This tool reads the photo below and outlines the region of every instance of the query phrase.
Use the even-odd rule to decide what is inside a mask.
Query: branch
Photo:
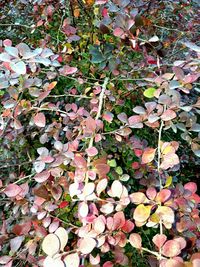
[[[110,78],[106,77],[102,86],[102,90],[99,97],[99,103],[97,115],[96,114],[95,120],[98,120],[100,118],[103,105],[103,101],[105,92],[109,79]],[[94,139],[94,135],[95,135],[94,133],[90,139],[88,147],[88,149],[92,147],[93,145]],[[91,159],[88,155],[87,162],[87,167],[89,167]],[[85,183],[88,183],[88,171],[86,172]]]

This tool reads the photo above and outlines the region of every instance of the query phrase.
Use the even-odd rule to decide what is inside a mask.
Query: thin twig
[[[102,86],[102,88],[101,92],[99,96],[99,102],[98,111],[95,118],[96,121],[100,118],[103,105],[103,101],[105,92],[109,79],[110,78],[106,77]],[[94,138],[94,133],[90,139],[88,147],[88,149],[92,147],[93,146]],[[91,159],[88,155],[87,162],[87,167],[89,167]],[[88,183],[88,172],[86,172],[85,183]]]

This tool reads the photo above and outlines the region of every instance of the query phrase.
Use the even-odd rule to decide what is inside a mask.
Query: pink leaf
[[[82,217],[86,217],[87,216],[89,211],[89,208],[87,204],[88,203],[82,202],[79,204],[78,211],[80,216]]]
[[[98,234],[100,234],[104,232],[105,228],[105,220],[104,216],[100,215],[102,216],[100,216],[96,219],[95,219],[93,224],[95,232]]]
[[[96,242],[93,238],[87,237],[83,238],[80,242],[79,247],[80,252],[84,254],[88,254],[92,252],[92,251],[96,246],[97,243]]]
[[[153,242],[158,248],[159,250],[161,248],[167,239],[166,235],[162,234],[156,234],[153,238],[152,240]]]
[[[197,184],[193,182],[189,182],[184,185],[184,189],[188,190],[194,194],[197,190]]]
[[[43,172],[36,174],[34,177],[35,180],[40,183],[44,182],[49,178],[50,174],[48,171],[43,171]]]
[[[98,253],[96,256],[97,257],[93,257],[90,253],[89,258],[90,262],[92,266],[96,265],[100,263],[100,257]]]
[[[37,113],[34,117],[34,124],[35,122],[36,126],[41,127],[45,127],[46,123],[46,119],[44,114],[42,113]]]
[[[120,212],[115,213],[113,217],[113,225],[112,229],[115,230],[122,228],[125,223],[125,217],[123,212],[122,211],[118,211]]]
[[[162,254],[167,257],[174,257],[180,254],[181,252],[181,250],[179,242],[178,242],[174,240],[170,240],[166,242],[162,248]]]
[[[171,191],[168,189],[162,189],[157,195],[156,197],[156,201],[164,203],[165,201],[166,203],[167,199],[168,201],[171,195]]]
[[[130,244],[134,247],[138,249],[140,249],[142,246],[142,240],[140,235],[136,233],[134,233],[130,235],[129,240]]]
[[[125,32],[120,28],[118,27],[114,29],[113,34],[117,37],[119,37],[123,39],[125,38]]]
[[[103,119],[110,123],[111,123],[114,117],[113,113],[106,111],[108,112],[105,112],[102,116]]]
[[[3,192],[9,197],[14,197],[18,195],[22,190],[21,187],[15,184],[9,184]]]
[[[94,147],[89,147],[91,148],[86,149],[86,152],[90,158],[91,157],[96,156],[98,154],[98,150]]]
[[[169,110],[164,111],[161,117],[162,120],[165,121],[169,121],[175,118],[176,118],[176,114],[173,110],[167,109]]]
[[[129,195],[131,202],[137,205],[140,204],[145,203],[147,200],[148,202],[148,200],[143,192],[135,192],[137,193],[133,193]]]
[[[67,65],[63,66],[65,67],[60,68],[59,72],[61,72],[59,73],[65,76],[67,75],[74,74],[76,72],[77,72],[78,69],[75,67],[71,67]]]
[[[106,189],[108,182],[106,178],[105,178],[101,180],[100,180],[97,185],[96,187],[97,195],[99,196],[103,190],[104,191]]]

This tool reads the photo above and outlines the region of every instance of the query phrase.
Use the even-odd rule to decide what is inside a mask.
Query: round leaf
[[[80,252],[83,254],[87,254],[91,253],[94,248],[95,248],[97,243],[96,242],[93,238],[87,237],[83,238],[80,242],[79,247]]]
[[[51,257],[59,252],[61,246],[60,241],[57,235],[53,234],[48,234],[44,239],[42,243],[42,249],[48,256],[52,256]]]

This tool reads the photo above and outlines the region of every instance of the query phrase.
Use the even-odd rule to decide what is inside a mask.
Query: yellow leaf
[[[164,188],[165,188],[169,187],[172,183],[172,176],[168,176],[166,180],[166,182]]]

